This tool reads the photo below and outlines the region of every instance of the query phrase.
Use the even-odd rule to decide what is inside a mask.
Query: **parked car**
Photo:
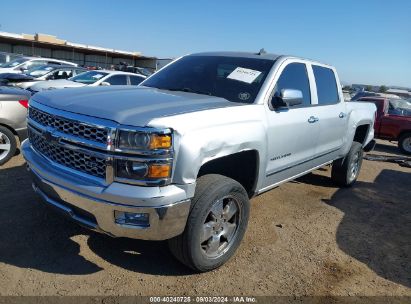
[[[195,54],[182,57],[151,76],[134,89],[123,87],[88,88],[50,91],[34,95],[30,101],[29,118],[29,140],[24,142],[22,150],[33,178],[33,189],[49,204],[61,210],[72,219],[92,229],[114,236],[150,240],[169,240],[170,251],[184,264],[198,271],[207,271],[221,266],[234,254],[242,239],[248,223],[250,198],[328,164],[332,164],[331,179],[340,186],[349,187],[355,183],[361,168],[363,151],[372,147],[374,131],[373,127],[376,107],[369,103],[344,102],[339,80],[334,67],[309,60],[294,57],[262,54],[220,52]]]
[[[43,66],[35,67],[31,69],[25,74],[14,74],[12,73],[0,74],[0,80],[6,80],[8,85],[11,85],[26,89],[39,82],[40,81],[54,80],[61,79],[67,79],[78,75],[82,73],[87,72],[87,69],[80,67],[61,65],[45,65]]]
[[[77,64],[70,62],[56,59],[36,57],[19,57],[5,64],[0,67],[0,73],[25,73],[30,69],[36,66],[51,65],[62,65],[77,66]]]
[[[22,89],[6,87],[0,87],[0,165],[4,164],[15,154],[17,146],[16,135],[21,143],[27,136],[27,126],[26,121],[28,102],[31,94],[27,91]]]
[[[22,57],[22,55],[18,54],[9,53],[5,52],[0,52],[0,67],[1,67],[5,64],[17,58]]]
[[[27,89],[34,94],[40,91],[56,89],[69,88],[88,86],[99,86],[122,85],[137,85],[141,83],[146,77],[142,75],[138,75],[131,73],[118,71],[98,70],[86,72],[68,79],[55,80],[38,82]]]
[[[386,98],[378,97],[363,97],[357,101],[371,102],[375,104],[377,108],[377,115],[374,126],[376,138],[379,138],[394,141],[398,141],[398,146],[403,153],[411,154],[411,102],[400,99],[391,100]]]

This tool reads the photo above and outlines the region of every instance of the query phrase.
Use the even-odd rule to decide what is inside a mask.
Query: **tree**
[[[370,85],[367,85],[365,89],[367,91],[372,91],[373,89],[374,88]]]
[[[386,92],[388,88],[384,85],[381,85],[379,89],[379,92],[382,93]]]

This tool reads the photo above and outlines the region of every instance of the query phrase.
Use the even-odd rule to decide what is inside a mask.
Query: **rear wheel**
[[[17,144],[14,134],[8,129],[2,126],[0,126],[0,165],[4,164],[14,155],[16,150]]]
[[[411,133],[408,133],[401,135],[398,142],[398,146],[403,153],[407,154],[411,154]]]
[[[213,174],[200,177],[197,182],[197,186],[195,195],[192,201],[191,210],[187,222],[185,230],[182,235],[169,240],[169,247],[174,256],[181,262],[194,270],[202,272],[211,270],[217,268],[225,263],[234,254],[242,239],[247,226],[249,214],[249,200],[245,189],[237,182],[224,176]]]
[[[333,162],[332,169],[331,177],[334,182],[340,186],[349,187],[353,185],[356,181],[358,177],[361,167],[363,158],[363,154],[362,145],[357,142],[353,142],[350,150],[346,156]]]

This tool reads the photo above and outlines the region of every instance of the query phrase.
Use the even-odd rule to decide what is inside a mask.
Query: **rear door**
[[[315,98],[316,107],[315,116],[318,120],[319,129],[317,146],[315,155],[319,161],[323,162],[328,159],[331,160],[335,158],[335,156],[339,154],[339,151],[343,146],[347,132],[347,121],[346,104],[340,96],[342,96],[341,90],[334,70],[328,67],[315,64],[311,65],[314,80],[315,80]]]

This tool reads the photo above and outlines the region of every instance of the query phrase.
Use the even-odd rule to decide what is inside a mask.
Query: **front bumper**
[[[44,202],[62,212],[76,222],[90,229],[117,237],[125,237],[148,240],[165,240],[181,234],[185,228],[190,206],[190,196],[193,192],[194,185],[187,185],[183,186],[171,185],[163,187],[144,187],[115,183],[104,186],[72,174],[54,166],[52,162],[37,153],[31,146],[27,139],[22,145],[22,152],[27,162],[28,168],[33,177],[33,189],[40,195]],[[115,223],[115,212],[123,212],[148,214],[148,225],[142,226],[133,226]]]

